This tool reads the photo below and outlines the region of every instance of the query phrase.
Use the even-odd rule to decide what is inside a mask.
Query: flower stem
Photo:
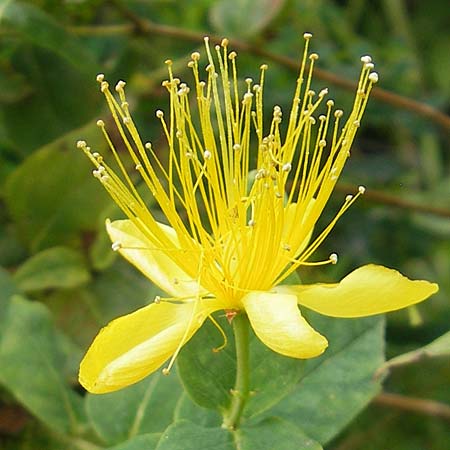
[[[224,417],[222,427],[227,429],[234,430],[238,427],[244,408],[249,396],[250,381],[249,354],[249,323],[246,314],[239,314],[233,318],[233,327],[235,339],[236,355],[236,377],[235,386],[232,392],[232,398],[230,406]]]

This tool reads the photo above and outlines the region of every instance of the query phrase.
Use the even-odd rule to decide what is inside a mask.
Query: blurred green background
[[[296,76],[295,69],[301,53],[303,32],[313,32],[312,49],[320,54],[319,69],[314,84],[318,91],[327,85],[337,105],[347,109],[352,99],[352,83],[358,75],[361,55],[371,54],[380,75],[379,89],[373,93],[350,159],[324,224],[346,195],[361,183],[367,187],[367,193],[347,212],[321,250],[325,259],[333,251],[341,256],[338,266],[301,273],[304,281],[335,280],[363,263],[372,262],[396,268],[412,278],[424,278],[439,283],[441,292],[417,308],[387,316],[387,358],[421,347],[448,331],[450,314],[450,132],[450,22],[447,0],[196,0],[181,2],[168,0],[114,1],[51,0],[19,1],[1,0],[0,9],[0,266],[0,448],[15,449],[73,448],[54,444],[45,418],[36,413],[40,399],[22,388],[29,380],[29,388],[68,380],[79,393],[76,380],[78,362],[98,328],[114,317],[146,303],[156,288],[113,254],[103,226],[105,217],[122,217],[92,176],[90,166],[74,143],[85,138],[92,148],[105,153],[105,143],[95,123],[100,116],[107,121],[108,114],[94,77],[102,71],[113,85],[118,79],[127,80],[127,95],[143,138],[162,145],[162,132],[153,112],[168,105],[162,82],[166,76],[165,59],[172,58],[177,76],[190,80],[186,63],[192,50],[201,50],[203,35],[228,37],[239,54],[240,74],[257,78],[260,63],[269,63],[265,99],[267,118],[276,103],[288,109]],[[393,369],[385,382],[385,391],[399,395],[393,398],[381,393],[348,428],[325,447],[331,450],[388,449],[393,450],[447,450],[450,439],[450,359],[438,356]],[[62,372],[24,372],[22,368],[47,359]],[[14,327],[28,330],[23,341],[12,343],[8,340]],[[23,299],[10,306],[11,293],[29,299]]]

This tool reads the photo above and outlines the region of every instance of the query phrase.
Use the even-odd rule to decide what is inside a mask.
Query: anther
[[[372,63],[366,63],[365,65],[364,63],[364,68],[371,70],[376,66]]]
[[[283,244],[282,246],[283,250],[287,251],[291,251],[291,246],[288,244]]]
[[[328,94],[329,91],[328,88],[326,88],[322,89],[319,93],[319,97],[321,97],[321,98]]]
[[[241,145],[239,144],[234,144],[233,146],[233,150],[236,151],[240,151],[241,149]]]
[[[319,142],[319,146],[321,147],[325,147],[326,145],[326,141],[325,139],[321,139]]]
[[[334,101],[331,99],[329,99],[326,104],[327,104],[328,107],[330,107],[334,106]]]
[[[199,52],[193,52],[191,55],[191,59],[195,61],[198,61],[199,60],[201,55],[200,54]]]
[[[364,194],[366,190],[367,189],[363,186],[359,186],[358,189],[358,190],[360,194]]]
[[[372,60],[372,59],[369,55],[365,55],[361,57],[361,61],[366,64],[371,62]]]
[[[210,159],[212,155],[210,151],[209,150],[205,150],[203,154],[205,160],[209,160]]]
[[[229,42],[229,41],[227,38],[223,38],[221,42],[221,46],[224,47],[228,46]]]
[[[353,198],[353,195],[350,194],[346,196],[345,199],[346,202],[350,202]]]
[[[138,171],[142,169],[142,164],[136,164],[135,167],[136,170]]]
[[[153,145],[149,142],[145,143],[144,147],[148,150],[151,150],[152,146]]]
[[[267,64],[263,64],[260,66],[260,70],[266,70],[268,69],[268,65]]]
[[[343,115],[343,111],[339,109],[335,111],[334,114],[335,118],[341,118]]]
[[[96,81],[100,83],[102,83],[104,81],[105,75],[102,73],[98,74],[96,77]]]
[[[377,72],[373,72],[369,74],[369,77],[368,77],[371,82],[375,84],[376,83],[378,82],[379,78],[378,74]]]
[[[86,141],[82,140],[78,140],[76,146],[77,144],[77,148],[83,149],[86,148],[87,144]]]
[[[97,120],[96,125],[101,128],[103,128],[105,125],[104,121],[100,119],[101,120]]]
[[[156,114],[156,117],[160,119],[163,118],[164,114],[162,110],[157,110],[155,114]]]
[[[312,36],[312,33],[306,32],[303,34],[303,38],[307,40],[311,38],[312,38],[313,34]]]
[[[122,80],[119,80],[115,87],[115,90],[118,92],[122,91],[126,84],[126,82]]]
[[[123,123],[126,124],[126,125],[131,123],[131,118],[127,116],[126,115],[123,119]]]
[[[338,261],[338,255],[336,253],[332,253],[331,255],[330,253],[329,259],[332,264],[336,264]]]
[[[317,60],[319,59],[319,55],[316,53],[312,53],[309,55],[309,59],[312,60]]]
[[[283,163],[282,170],[285,172],[290,172],[292,168],[292,164],[289,162],[288,162],[284,164]]]
[[[157,295],[156,297],[155,295],[154,302],[154,303],[159,304],[161,301],[161,297]]]
[[[359,120],[355,120],[353,123],[354,126],[358,128],[360,126],[360,122]]]
[[[118,241],[114,242],[111,246],[112,250],[116,252],[117,251],[121,249],[122,248],[122,244],[119,242]]]
[[[234,51],[232,51],[228,56],[229,59],[231,60],[237,57],[237,53]]]
[[[165,64],[169,66],[171,66],[173,63],[174,62],[170,59],[168,59],[164,61]]]
[[[166,368],[163,368],[162,371],[163,375],[167,376],[168,375],[170,374],[170,369]]]
[[[325,121],[326,120],[326,116],[324,115],[320,115],[319,118],[320,121]]]
[[[109,83],[105,81],[102,81],[100,85],[101,91],[101,92],[105,92],[108,88],[109,87]]]
[[[248,222],[248,226],[253,227],[255,226],[255,221],[252,219],[251,218]]]

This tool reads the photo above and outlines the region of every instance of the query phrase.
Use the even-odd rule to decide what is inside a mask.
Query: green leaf
[[[330,344],[329,348],[321,357],[307,361],[304,375],[297,387],[270,411],[272,413],[298,424],[307,435],[324,444],[335,436],[355,417],[380,390],[380,385],[373,377],[375,371],[384,361],[384,321],[382,317],[358,319],[336,319],[312,314],[310,318],[312,325],[328,337]]]
[[[224,318],[216,318],[227,335],[228,345],[221,351],[216,353],[211,350],[221,345],[221,337],[218,331],[211,322],[207,322],[202,327],[183,349],[178,358],[178,367],[180,376],[188,393],[197,404],[203,407],[222,411],[228,407],[231,398],[230,391],[234,386],[236,365],[234,339],[230,325]],[[245,414],[250,416],[268,409],[286,395],[296,384],[300,378],[303,370],[303,361],[282,356],[270,350],[251,332],[250,351],[250,360],[251,380],[250,388],[252,395],[246,407]]]
[[[174,420],[176,421],[186,419],[184,420],[189,420],[199,425],[207,427],[219,427],[222,423],[222,417],[214,410],[200,407],[195,403],[193,402],[186,392],[183,392],[178,401],[174,413]]]
[[[322,450],[322,446],[308,437],[293,424],[276,417],[271,417],[254,424],[245,424],[236,431],[230,431],[220,427],[208,428],[186,420],[177,421],[168,428],[161,437],[156,450],[233,450]]]
[[[87,270],[83,256],[78,252],[72,249],[64,247],[54,247],[35,254],[24,263],[14,274],[14,280],[19,288],[25,292],[40,290],[51,288],[72,288],[85,283],[91,278],[88,270]]]
[[[229,36],[240,37],[249,37],[253,36],[259,32],[271,22],[275,18],[282,8],[285,2],[284,0],[219,0],[213,4],[210,10],[210,20],[214,28],[219,32]]]
[[[182,420],[170,425],[163,434],[155,450],[212,450],[235,450],[236,448],[233,442],[232,434],[228,431],[222,428],[204,428],[186,420]]]
[[[147,434],[144,434],[137,436],[122,443],[114,447],[110,447],[106,450],[154,450],[160,439],[161,435],[160,433],[151,433]]]
[[[279,450],[322,450],[322,446],[317,442],[307,436],[297,427],[291,423],[277,417],[269,417],[254,425],[245,425],[236,431],[236,450],[270,450],[274,449]]]
[[[86,52],[82,43],[69,33],[60,25],[44,12],[31,4],[12,0],[6,0],[0,7],[0,26],[11,29],[16,33],[20,33],[23,38],[38,46],[48,49],[58,54],[72,64],[75,69],[91,74],[94,72],[93,60],[90,54]]]
[[[6,315],[8,310],[7,307],[9,303],[10,299],[13,295],[18,294],[18,290],[11,277],[9,273],[0,267],[0,325],[3,319]]]
[[[84,156],[73,147],[67,152],[61,151],[57,146],[51,146],[37,151],[15,170],[7,180],[5,188],[5,201],[11,215],[15,222],[19,236],[25,241],[33,252],[51,246],[68,243],[81,238],[81,231],[95,230],[97,222],[98,215],[109,201],[108,197],[101,187],[96,184]]]
[[[20,403],[26,407],[30,412],[54,430],[65,433],[71,431],[75,432],[79,425],[81,406],[81,400],[70,388],[63,376],[62,371],[64,360],[60,350],[58,336],[53,326],[49,312],[43,305],[37,302],[31,302],[19,296],[14,296],[2,318],[0,325],[0,383],[14,395]]]
[[[147,433],[163,432],[168,425],[172,422],[173,412],[181,390],[178,380],[175,374],[164,376],[160,373],[156,373],[137,384],[113,393],[100,395],[88,394],[86,398],[86,408],[89,420],[96,433],[106,444],[111,445],[130,439],[140,434]]]

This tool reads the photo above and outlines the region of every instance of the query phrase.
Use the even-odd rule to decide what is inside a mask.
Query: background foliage
[[[197,443],[193,448],[235,448],[236,443],[221,426],[217,408],[227,404],[232,380],[233,345],[223,350],[226,366],[209,351],[217,345],[218,335],[211,327],[202,328],[179,358],[177,374],[165,378],[157,374],[124,391],[104,396],[85,395],[76,381],[79,360],[98,328],[116,316],[135,309],[152,299],[157,289],[128,265],[115,257],[104,231],[104,218],[121,216],[91,175],[91,167],[75,146],[76,139],[86,139],[93,148],[104,151],[106,147],[95,124],[97,118],[107,119],[106,109],[94,79],[97,72],[105,72],[109,80],[126,79],[132,108],[145,138],[151,138],[156,147],[162,135],[153,112],[167,103],[161,82],[165,77],[164,59],[171,57],[181,78],[187,78],[186,62],[189,54],[202,46],[202,35],[229,36],[239,53],[241,75],[255,76],[262,61],[270,64],[265,101],[268,114],[275,103],[287,107],[293,87],[303,31],[314,32],[313,48],[321,55],[316,87],[329,86],[338,105],[348,106],[352,96],[345,86],[356,77],[361,54],[372,54],[381,77],[380,87],[371,100],[351,158],[336,196],[336,204],[359,183],[368,186],[367,194],[347,213],[323,248],[324,257],[336,250],[341,262],[331,268],[301,272],[303,281],[335,280],[362,263],[373,262],[394,267],[413,278],[425,278],[440,283],[440,292],[418,308],[391,314],[386,321],[387,352],[388,359],[422,347],[448,331],[450,283],[450,186],[449,119],[450,79],[448,3],[443,0],[346,0],[194,0],[182,3],[169,0],[105,0],[27,1],[1,0],[0,5],[0,299],[0,447],[7,449],[79,449],[83,450],[188,449],[190,440]],[[286,440],[287,448],[334,449],[446,450],[450,440],[449,335],[422,351],[409,353],[384,365],[384,321],[380,318],[340,321],[311,316],[310,320],[330,338],[331,346],[324,356],[301,365],[276,355],[252,340],[252,388],[257,394],[247,407],[245,423],[237,436],[242,449],[266,449]],[[215,382],[202,374],[213,372]],[[352,420],[370,402],[362,414]]]

